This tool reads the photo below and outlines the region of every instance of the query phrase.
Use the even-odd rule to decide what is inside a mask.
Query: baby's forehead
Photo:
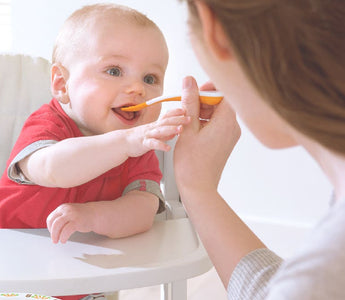
[[[140,61],[140,57],[146,57],[146,65],[153,64],[161,69],[166,69],[169,57],[168,48],[164,37],[159,30],[151,26],[139,26],[135,24],[124,25],[124,22],[118,22],[122,25],[117,27],[118,20],[112,22],[112,24],[102,21],[95,26],[86,26],[73,35],[73,42],[68,39],[64,39],[64,44],[60,50],[60,57],[63,61],[63,65],[69,66],[75,62],[95,61],[96,57],[99,62],[106,62],[101,58],[108,57],[112,57],[111,61],[124,62],[127,60]],[[110,26],[106,31],[104,26]]]

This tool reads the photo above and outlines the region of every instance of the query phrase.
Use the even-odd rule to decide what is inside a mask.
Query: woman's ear
[[[226,60],[232,57],[230,44],[227,36],[224,31],[223,27],[209,6],[202,1],[194,1],[195,5],[197,9],[202,27],[202,33],[206,46],[208,46],[211,51],[215,54],[218,59],[222,60]]]
[[[54,63],[51,68],[51,91],[54,98],[55,98],[62,103],[66,104],[70,101],[69,100],[67,89],[67,85],[68,73],[66,69],[60,64]]]

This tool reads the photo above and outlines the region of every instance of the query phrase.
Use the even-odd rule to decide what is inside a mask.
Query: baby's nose
[[[126,87],[126,93],[131,94],[131,93],[135,93],[139,95],[144,96],[145,94],[145,89],[144,82],[141,80],[136,80],[138,79],[130,81]]]

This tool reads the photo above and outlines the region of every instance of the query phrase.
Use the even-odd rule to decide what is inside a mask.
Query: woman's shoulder
[[[276,274],[270,285],[271,286],[269,299],[281,299],[278,295],[288,295],[290,299],[345,299],[345,278],[343,275],[345,272],[345,201],[342,201],[332,206],[325,215],[307,235],[293,256],[285,260],[281,267]]]

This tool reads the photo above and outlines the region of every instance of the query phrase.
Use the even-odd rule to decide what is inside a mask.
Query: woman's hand
[[[184,130],[180,135],[175,147],[174,158],[175,175],[181,198],[188,215],[204,245],[226,289],[231,275],[241,258],[256,249],[266,246],[258,239],[229,206],[217,191],[219,181],[226,162],[240,136],[240,129],[235,114],[225,99],[215,107],[206,107],[199,104],[199,92],[195,80],[190,77],[184,79],[182,98],[182,105],[186,112],[186,115],[191,117],[191,122],[184,126]],[[208,83],[201,89],[213,89],[213,85]],[[208,121],[200,121],[199,118],[208,119]]]
[[[181,133],[175,146],[174,159],[174,164],[176,181],[181,193],[187,190],[194,191],[199,190],[208,191],[212,190],[216,191],[222,172],[227,160],[240,136],[240,128],[236,120],[235,114],[225,99],[215,107],[215,106],[200,105],[199,98],[199,91],[195,79],[191,77],[184,78],[182,96],[182,106],[185,110],[187,116],[191,117],[191,121],[189,125],[184,125],[184,129]],[[214,89],[213,84],[207,83],[202,89]]]

